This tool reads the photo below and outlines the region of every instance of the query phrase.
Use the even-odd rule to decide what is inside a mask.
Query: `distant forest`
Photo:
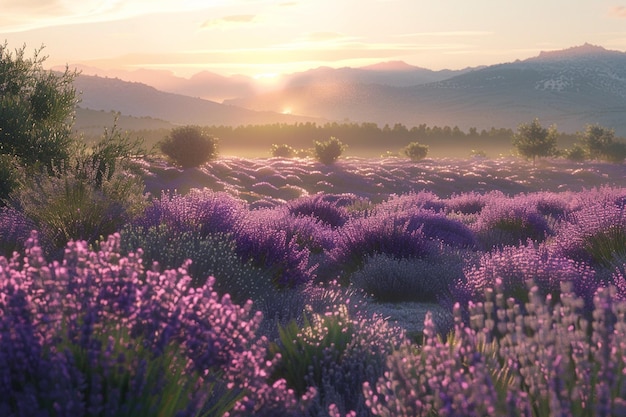
[[[286,144],[296,149],[310,149],[315,141],[326,140],[333,136],[348,146],[345,155],[350,156],[375,157],[385,154],[395,154],[411,142],[418,142],[429,146],[429,157],[449,157],[464,158],[476,153],[482,153],[489,157],[511,154],[512,148],[511,141],[514,131],[506,128],[492,128],[488,130],[472,128],[465,132],[456,127],[431,127],[424,124],[414,127],[408,128],[402,124],[388,125],[381,127],[374,123],[333,123],[319,124],[309,122],[305,123],[287,124],[281,123],[260,125],[232,126],[206,126],[207,132],[218,139],[220,152],[245,157],[269,157],[272,144]],[[135,130],[130,133],[143,139],[146,146],[150,147],[160,141],[170,132],[167,128],[153,130]],[[558,143],[560,149],[570,148],[576,142],[576,135],[560,133]]]

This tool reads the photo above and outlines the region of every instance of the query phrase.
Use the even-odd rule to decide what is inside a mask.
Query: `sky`
[[[358,67],[381,62],[401,60],[409,64],[434,70],[455,69],[508,62],[538,55],[540,51],[559,50],[588,43],[626,52],[626,0],[255,0],[0,0],[0,43],[6,41],[11,50],[25,45],[32,52],[43,44],[47,67],[85,65],[106,69],[132,70],[140,68],[168,70],[185,77],[201,71],[209,71],[224,75],[240,74],[261,78],[323,66],[336,67]]]

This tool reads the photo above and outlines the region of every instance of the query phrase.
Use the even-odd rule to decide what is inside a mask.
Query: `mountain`
[[[436,71],[407,64],[402,61],[389,61],[359,68],[344,67],[336,69],[328,67],[321,67],[284,76],[282,81],[286,88],[325,84],[376,84],[399,87],[405,87],[429,83],[444,80],[471,70],[444,70]]]
[[[165,70],[139,69],[130,71],[113,69],[107,70],[85,65],[75,65],[71,66],[84,75],[89,75],[107,78],[115,78],[126,81],[142,83],[153,87],[161,91],[194,97],[220,102],[224,100],[254,94],[253,79],[245,76],[233,76],[227,77],[208,71],[201,71],[188,78],[176,76],[173,72]],[[66,67],[55,67],[54,70],[62,71]]]
[[[343,70],[318,69],[292,77],[282,90],[225,101],[227,103],[255,110],[278,110],[290,107],[294,113],[335,120],[346,120],[384,124],[402,123],[408,126],[414,126],[419,124],[457,126],[463,129],[499,127],[514,128],[538,116],[543,125],[556,124],[560,131],[573,133],[582,130],[586,124],[597,123],[616,130],[617,135],[626,136],[626,53],[607,50],[598,46],[587,44],[559,51],[543,52],[536,57],[520,61],[467,70],[444,79],[424,83],[417,81],[410,87],[397,80],[394,84],[386,80],[395,72],[405,74],[406,69],[401,65],[383,67],[382,71],[375,69]],[[376,82],[362,75],[348,77],[344,74],[362,74],[369,70],[378,77]],[[410,70],[414,77],[417,70]]]
[[[302,116],[297,116],[269,111],[256,111],[193,97],[161,91],[142,83],[123,81],[118,79],[95,76],[79,75],[74,81],[74,85],[80,95],[81,100],[79,104],[81,108],[86,109],[118,112],[122,115],[138,118],[148,118],[159,119],[175,124],[224,125],[234,125],[320,121],[313,118]]]

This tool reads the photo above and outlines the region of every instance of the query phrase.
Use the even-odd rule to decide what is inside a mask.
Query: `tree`
[[[161,151],[174,163],[185,169],[199,166],[212,159],[217,156],[217,139],[209,135],[199,126],[194,126],[188,125],[175,128],[169,134],[160,144]]]
[[[546,128],[542,127],[538,119],[536,117],[531,124],[520,124],[517,131],[512,140],[512,144],[523,157],[528,158],[532,158],[534,166],[537,157],[545,157],[555,155],[557,151],[556,147],[558,134],[555,127]]]
[[[47,57],[41,56],[42,47],[35,51],[32,59],[25,57],[25,46],[12,52],[8,48],[6,41],[0,48],[0,153],[12,155],[18,158],[25,166],[39,166],[50,169],[55,165],[62,165],[69,159],[72,142],[72,125],[77,99],[73,81],[77,73],[66,70],[62,73],[43,70],[43,63]]]
[[[620,145],[616,145],[615,138],[615,131],[611,129],[608,129],[597,124],[587,125],[584,132],[578,137],[581,145],[591,160],[592,159],[606,159],[610,160],[615,159],[623,160],[622,152],[619,152],[621,147]],[[614,151],[618,151],[618,155],[615,155]]]

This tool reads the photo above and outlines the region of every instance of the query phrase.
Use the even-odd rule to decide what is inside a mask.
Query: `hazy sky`
[[[475,65],[502,63],[533,56],[544,50],[561,49],[588,43],[626,52],[626,0],[278,0],[0,0],[0,42],[6,40],[12,50],[25,44],[30,51],[44,43],[48,66],[82,63],[106,69],[115,68],[129,69],[138,68],[169,69],[184,77],[203,70],[225,74],[257,75],[299,71],[320,66],[361,66],[384,61],[397,60],[432,69],[457,69]]]

